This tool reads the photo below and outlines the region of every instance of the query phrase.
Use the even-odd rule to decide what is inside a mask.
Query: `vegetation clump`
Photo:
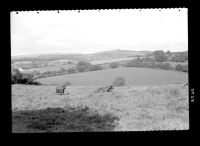
[[[114,62],[110,64],[110,68],[115,68],[119,67],[119,63],[115,62]]]
[[[112,85],[114,86],[118,86],[118,87],[126,85],[125,84],[125,79],[122,77],[117,77],[114,81]]]
[[[22,84],[37,85],[42,85],[40,82],[34,81],[34,75],[30,73],[22,73],[17,69],[13,69],[15,70],[12,70],[11,80],[11,84]]]
[[[89,68],[90,71],[103,70],[103,68],[99,65],[90,65],[90,70]]]
[[[177,64],[175,68],[175,70],[184,72],[188,72],[188,65],[185,65]]]

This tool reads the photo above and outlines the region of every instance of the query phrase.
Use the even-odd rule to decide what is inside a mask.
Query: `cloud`
[[[144,44],[148,44],[145,46],[154,46],[154,48],[161,46],[165,46],[165,48],[174,48],[178,46],[179,50],[187,47],[188,40],[187,29],[187,9],[182,9],[180,13],[177,9],[166,9],[161,12],[154,10],[143,10],[140,12],[137,10],[122,10],[102,11],[100,12],[92,10],[86,11],[81,11],[81,13],[77,13],[76,11],[62,11],[58,14],[55,12],[49,11],[38,14],[34,12],[20,12],[17,16],[15,13],[11,13],[11,50],[12,54],[34,53],[62,51],[65,52],[75,52],[80,53],[100,51],[106,48],[109,49],[121,48],[128,49],[126,48],[137,49],[135,46],[141,46],[137,48],[145,49]],[[152,47],[146,47],[147,49]]]

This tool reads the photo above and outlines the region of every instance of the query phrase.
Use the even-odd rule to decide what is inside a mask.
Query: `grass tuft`
[[[180,92],[177,88],[173,88],[169,90],[169,95],[173,97],[177,97],[180,96]]]

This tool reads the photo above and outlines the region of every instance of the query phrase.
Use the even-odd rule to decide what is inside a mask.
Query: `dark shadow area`
[[[71,108],[67,109],[57,108],[50,108],[39,110],[16,111],[12,113],[12,132],[15,133],[33,133],[54,132],[87,132],[106,131],[113,131],[116,125],[115,120],[119,120],[119,118],[111,115],[111,114],[100,115],[91,111],[90,111],[88,107],[82,108],[77,107],[79,108]]]

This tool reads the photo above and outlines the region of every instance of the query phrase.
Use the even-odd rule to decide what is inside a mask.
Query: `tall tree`
[[[167,61],[167,57],[165,53],[161,50],[156,50],[158,51],[154,51],[154,56],[156,61],[158,62],[162,62]]]

